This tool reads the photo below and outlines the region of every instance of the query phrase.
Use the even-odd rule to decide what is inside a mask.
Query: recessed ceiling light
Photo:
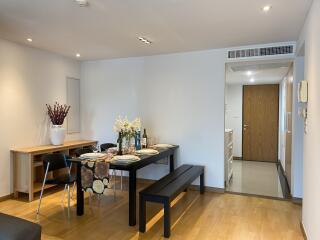
[[[255,82],[255,80],[256,79],[252,78],[250,80],[251,83]]]
[[[139,40],[146,44],[151,44],[152,42],[144,37],[138,37]]]
[[[77,58],[80,58],[81,55],[78,53],[76,55]]]
[[[271,5],[267,5],[265,6],[261,9],[265,12],[269,12],[271,10],[272,6]]]
[[[85,7],[89,5],[89,2],[86,0],[75,0],[79,5],[81,7]]]
[[[248,71],[246,72],[247,76],[251,76],[252,75],[252,71]]]
[[[32,42],[32,39],[31,38],[27,38],[28,43],[29,42]]]

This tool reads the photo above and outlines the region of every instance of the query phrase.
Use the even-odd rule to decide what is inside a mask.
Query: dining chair
[[[104,143],[100,145],[100,148],[101,152],[104,151],[106,151],[110,148],[117,147],[117,144],[111,143]],[[123,172],[121,169],[120,174],[120,187],[122,191],[123,189]],[[116,176],[116,170],[113,170],[113,176]]]
[[[77,158],[78,157],[79,157],[83,154],[88,153],[92,153],[93,151],[93,149],[89,147],[85,147],[87,148],[79,148],[74,151],[74,152]]]
[[[100,145],[101,152],[102,151],[106,151],[110,148],[115,147],[117,147],[117,145],[113,143],[104,143]]]
[[[41,190],[39,203],[38,206],[37,210],[37,214],[39,214],[42,199],[45,185],[47,184],[64,185],[68,192],[68,213],[70,210],[70,185],[75,183],[76,181],[76,177],[73,173],[72,175],[70,169],[70,165],[68,165],[67,160],[65,155],[61,153],[55,153],[51,154],[48,154],[43,156],[43,161],[44,177]],[[59,176],[53,176],[52,178],[48,179],[48,173],[52,172],[56,170],[60,170],[62,169],[66,169],[66,172],[58,175]]]

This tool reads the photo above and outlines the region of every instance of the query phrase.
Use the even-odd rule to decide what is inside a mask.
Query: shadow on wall
[[[37,138],[36,136],[36,142],[40,145],[47,144],[45,143],[50,143],[50,130],[49,132],[50,126],[50,120],[46,112],[45,110],[43,116],[42,121],[39,122]]]
[[[83,124],[81,124],[80,128],[82,133],[81,135],[82,137],[90,139],[94,137],[93,122],[93,120],[95,116],[94,111],[90,110],[92,111],[87,111],[81,115],[81,116],[83,120],[82,122],[85,122],[85,128],[83,128]]]

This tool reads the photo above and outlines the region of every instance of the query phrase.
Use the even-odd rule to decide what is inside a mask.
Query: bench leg
[[[145,199],[141,196],[140,195],[139,202],[139,231],[143,233],[144,233],[146,229],[146,203]]]
[[[204,185],[204,174],[203,172],[200,176],[200,194],[203,194],[205,190]]]
[[[171,227],[170,220],[170,204],[169,200],[164,202],[164,236],[165,238],[169,238],[170,236]]]

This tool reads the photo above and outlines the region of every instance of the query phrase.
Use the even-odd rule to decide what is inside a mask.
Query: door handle
[[[246,124],[244,124],[243,127],[246,128],[249,126]]]

